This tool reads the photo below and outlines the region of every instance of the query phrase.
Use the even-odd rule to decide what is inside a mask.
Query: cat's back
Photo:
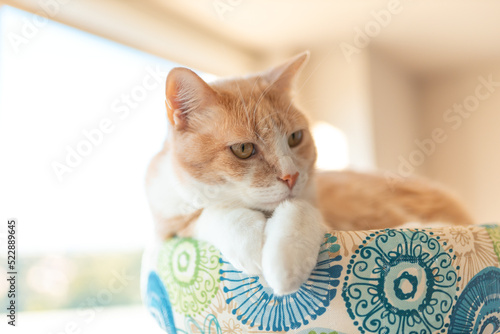
[[[472,219],[464,207],[456,197],[443,187],[435,183],[419,178],[387,178],[380,174],[362,173],[351,171],[334,171],[330,172],[317,172],[316,177],[317,199],[319,207],[328,225],[333,228],[343,230],[375,229],[398,226],[410,222],[436,222],[454,224],[473,224]]]

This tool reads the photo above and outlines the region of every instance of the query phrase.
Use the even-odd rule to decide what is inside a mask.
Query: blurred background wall
[[[0,0],[0,5],[8,5],[99,37],[110,45],[126,46],[169,62],[166,66],[178,64],[216,76],[232,76],[262,70],[306,49],[311,50],[311,60],[297,81],[297,101],[309,115],[315,126],[322,168],[340,169],[348,167],[360,170],[380,170],[391,180],[415,174],[432,178],[449,186],[463,198],[479,223],[500,221],[500,153],[500,2],[493,0],[423,0],[419,1],[389,0],[352,1],[292,0],[44,0]],[[148,97],[151,103],[135,113],[135,124],[131,121],[111,138],[105,153],[98,153],[63,185],[54,180],[52,186],[62,198],[67,197],[66,186],[81,194],[80,181],[84,187],[95,173],[102,173],[100,158],[108,167],[105,175],[108,181],[122,165],[123,175],[109,184],[109,193],[103,193],[102,199],[139,192],[115,206],[111,200],[107,208],[97,201],[85,211],[102,210],[102,217],[111,217],[123,207],[123,221],[132,216],[127,212],[140,200],[142,210],[134,213],[135,221],[118,226],[134,234],[137,228],[135,222],[148,211],[142,190],[142,175],[149,158],[160,145],[165,129],[155,126],[164,122],[162,93],[161,89]],[[32,47],[52,30],[44,28],[43,20],[20,20],[12,31],[2,30],[4,43],[27,49],[20,37],[30,41]],[[131,134],[140,127],[144,133],[155,138],[146,139],[159,146],[145,149]],[[121,78],[130,85],[119,88],[125,91],[145,75],[143,69]],[[48,157],[41,165],[45,174],[53,178]],[[132,179],[136,180],[134,191],[118,189]],[[122,91],[117,88],[110,87],[108,102]],[[129,146],[118,149],[124,158],[119,161],[115,148],[125,142]],[[85,222],[67,228],[68,235],[75,227],[84,230]],[[88,61],[98,65],[100,57],[96,53]],[[82,122],[74,126],[77,132],[89,123]],[[11,49],[0,51],[0,63]],[[64,152],[64,141],[52,151]],[[36,74],[37,69],[30,68],[25,78]],[[111,74],[104,70],[99,73],[103,80]],[[131,155],[140,164],[132,169]],[[47,213],[46,223],[55,219]],[[27,51],[18,55],[21,62]],[[40,109],[51,110],[49,103]],[[89,97],[81,92],[83,102]],[[37,216],[40,227],[45,222]],[[6,173],[5,180],[14,178]],[[51,87],[39,87],[49,92]],[[103,229],[108,219],[103,218]]]
[[[500,157],[496,148],[500,141],[500,132],[496,131],[500,105],[500,92],[493,92],[456,131],[442,118],[446,110],[473,93],[479,75],[500,80],[500,3],[496,1],[334,1],[286,1],[206,0],[202,1],[76,0],[18,0],[3,2],[28,11],[45,14],[51,19],[196,69],[220,76],[242,74],[271,66],[304,49],[312,50],[311,61],[299,79],[298,100],[314,121],[324,121],[341,130],[347,139],[350,166],[357,169],[389,169],[399,175],[408,171],[433,178],[454,188],[465,200],[479,222],[496,221],[500,215],[497,200],[500,196],[498,169]],[[431,154],[425,153],[423,158],[414,150],[421,150],[416,143],[432,137],[433,128],[444,128],[448,140],[435,146]]]

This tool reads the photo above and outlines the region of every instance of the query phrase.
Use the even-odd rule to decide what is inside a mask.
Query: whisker
[[[264,97],[267,93],[278,80],[277,80],[278,78],[274,80],[270,85],[266,87],[259,97],[256,103],[254,110],[254,115],[255,115],[257,108]]]
[[[263,145],[265,142],[264,140],[259,133],[255,131],[254,133],[261,142]]]
[[[239,83],[237,83],[237,86],[240,97],[240,99],[243,105],[245,112],[247,120],[247,121],[250,125],[250,120],[247,106],[244,99],[240,88]]]
[[[252,87],[252,91],[251,89],[250,96],[254,95],[253,94],[253,92],[255,88],[256,87],[258,82],[261,78],[261,76],[259,75],[257,76],[256,77],[256,78],[254,82],[254,85]],[[253,113],[254,119],[255,121],[256,112],[256,108],[254,108]]]

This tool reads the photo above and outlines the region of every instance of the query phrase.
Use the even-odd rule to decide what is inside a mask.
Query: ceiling
[[[167,10],[201,28],[243,48],[253,50],[260,53],[283,52],[294,52],[299,49],[324,47],[329,48],[338,48],[341,42],[353,44],[355,27],[362,29],[374,22],[372,11],[386,10],[391,5],[399,8],[399,13],[391,15],[390,23],[380,29],[380,33],[369,40],[371,45],[389,54],[411,69],[419,71],[429,71],[434,69],[469,65],[473,63],[497,60],[500,56],[500,0],[440,0],[386,1],[372,0],[368,1],[286,0],[178,0],[174,1],[148,0],[160,8]]]
[[[500,57],[500,0],[277,0],[78,0],[63,2],[54,15],[48,15],[52,19],[159,56],[219,74],[236,73],[240,70],[247,70],[261,61],[284,57],[304,49],[340,52],[340,43],[348,43],[354,46],[355,29],[364,29],[376,23],[373,12],[385,11],[392,6],[399,8],[398,14],[391,14],[390,22],[369,40],[371,49],[376,50],[412,71],[427,74],[450,69],[465,68],[488,62],[497,62]],[[5,3],[36,13],[40,12],[41,6],[39,0],[0,0],[0,4]]]

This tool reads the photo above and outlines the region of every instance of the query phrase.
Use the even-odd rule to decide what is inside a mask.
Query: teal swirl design
[[[493,267],[489,267],[484,269],[476,275],[473,278],[464,289],[457,301],[450,318],[450,322],[449,333],[460,334],[466,334],[470,333],[485,334],[500,333],[500,268]]]
[[[175,238],[164,242],[158,256],[158,272],[167,289],[171,304],[175,311],[188,316],[193,316],[202,312],[211,302],[218,290],[219,283],[220,253],[216,248],[206,243],[187,238]]]
[[[302,285],[298,291],[288,295],[282,296],[275,295],[272,289],[264,285],[260,280],[259,276],[249,276],[236,269],[228,262],[221,260],[224,265],[221,271],[221,280],[224,286],[223,290],[227,305],[234,302],[235,308],[231,311],[242,324],[258,329],[258,332],[268,331],[277,332],[286,331],[297,329],[324,314],[337,293],[337,289],[340,283],[339,278],[343,269],[339,262],[343,258],[336,253],[341,249],[335,236],[327,234],[320,250],[317,264],[307,281]]]
[[[342,294],[349,314],[361,333],[396,334],[414,333],[429,334],[445,330],[445,320],[453,305],[455,299],[459,278],[455,269],[452,265],[452,249],[445,251],[438,240],[439,236],[433,237],[433,232],[402,230],[385,230],[372,233],[366,238],[353,255],[347,268],[344,286]]]

